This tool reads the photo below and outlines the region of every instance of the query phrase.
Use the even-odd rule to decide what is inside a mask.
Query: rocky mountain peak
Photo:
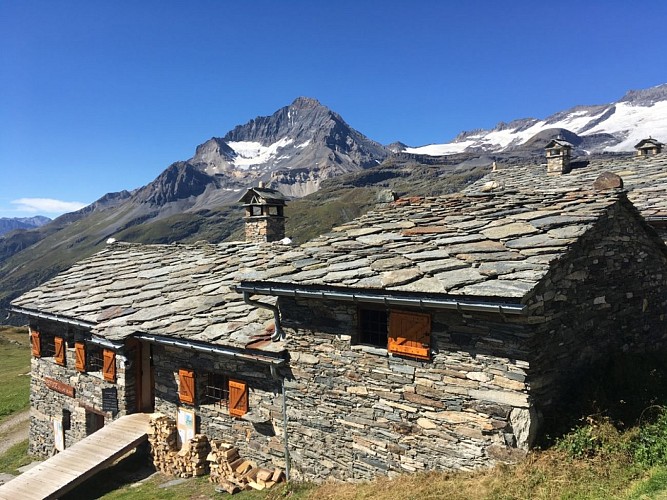
[[[302,96],[295,99],[290,106],[291,108],[306,109],[318,107],[322,106],[320,102],[316,99]]]
[[[261,179],[290,196],[303,196],[318,189],[320,180],[340,174],[373,166],[381,162],[391,152],[383,146],[371,140],[352,128],[336,113],[312,97],[297,97],[289,106],[284,106],[271,115],[257,117],[242,125],[238,125],[221,138],[214,137],[197,147],[195,154],[188,162],[209,176],[232,178],[237,185],[252,185]]]

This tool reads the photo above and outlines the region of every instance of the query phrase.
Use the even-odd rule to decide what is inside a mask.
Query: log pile
[[[205,435],[198,434],[183,444],[179,451],[177,447],[177,429],[175,420],[164,416],[160,416],[151,419],[148,437],[155,468],[165,474],[178,477],[184,477],[202,476],[209,472],[208,462],[206,460],[210,450],[210,445],[208,439]]]
[[[221,489],[231,494],[250,489],[263,490],[285,480],[284,472],[278,467],[272,470],[260,467],[255,463],[249,460],[245,460],[239,456],[238,449],[230,444],[214,439],[210,444],[211,450],[207,457],[210,469],[210,481],[219,485]]]

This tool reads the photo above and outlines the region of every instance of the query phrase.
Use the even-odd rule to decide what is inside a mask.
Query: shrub
[[[660,406],[658,416],[653,423],[642,425],[630,444],[633,457],[636,462],[644,466],[649,467],[657,465],[667,465],[667,408]]]

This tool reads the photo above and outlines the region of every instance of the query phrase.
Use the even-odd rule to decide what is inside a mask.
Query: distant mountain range
[[[492,130],[463,132],[451,143],[413,148],[399,142],[384,147],[350,127],[340,116],[314,99],[301,97],[269,116],[258,117],[234,128],[221,137],[214,137],[197,146],[191,159],[172,163],[152,182],[138,189],[108,194],[81,210],[67,214],[33,229],[10,232],[0,236],[0,308],[20,293],[43,282],[80,259],[100,249],[108,238],[146,243],[193,242],[204,239],[214,242],[241,237],[242,211],[235,203],[247,188],[261,181],[300,201],[293,201],[288,208],[288,229],[296,242],[313,236],[360,214],[374,204],[380,190],[392,189],[400,194],[428,195],[454,191],[479,178],[494,161],[500,163],[541,162],[545,143],[559,134],[572,143],[579,154],[602,151],[630,151],[635,142],[650,135],[667,143],[667,84],[649,89],[629,92],[621,101],[607,105],[576,107],[543,120],[525,119],[499,125]]]
[[[394,150],[413,154],[430,155],[444,155],[456,153],[490,153],[528,151],[533,151],[542,147],[552,138],[559,133],[575,146],[575,153],[583,154],[633,151],[633,146],[642,139],[652,136],[667,143],[667,83],[644,90],[630,91],[620,100],[610,104],[587,106],[578,106],[554,114],[545,119],[525,118],[506,123],[502,122],[490,130],[479,129],[460,133],[452,142],[416,147],[410,147],[399,144],[392,145]]]
[[[15,218],[8,218],[4,217],[0,218],[0,236],[8,232],[19,229],[31,229],[39,227],[51,221],[50,218],[42,216],[33,216],[35,217]]]

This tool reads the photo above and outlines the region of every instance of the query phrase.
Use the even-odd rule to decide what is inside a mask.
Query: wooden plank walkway
[[[53,499],[57,498],[108,466],[114,461],[146,440],[149,427],[150,414],[138,413],[121,417],[70,447],[6,483],[0,487],[0,499],[7,500]]]

